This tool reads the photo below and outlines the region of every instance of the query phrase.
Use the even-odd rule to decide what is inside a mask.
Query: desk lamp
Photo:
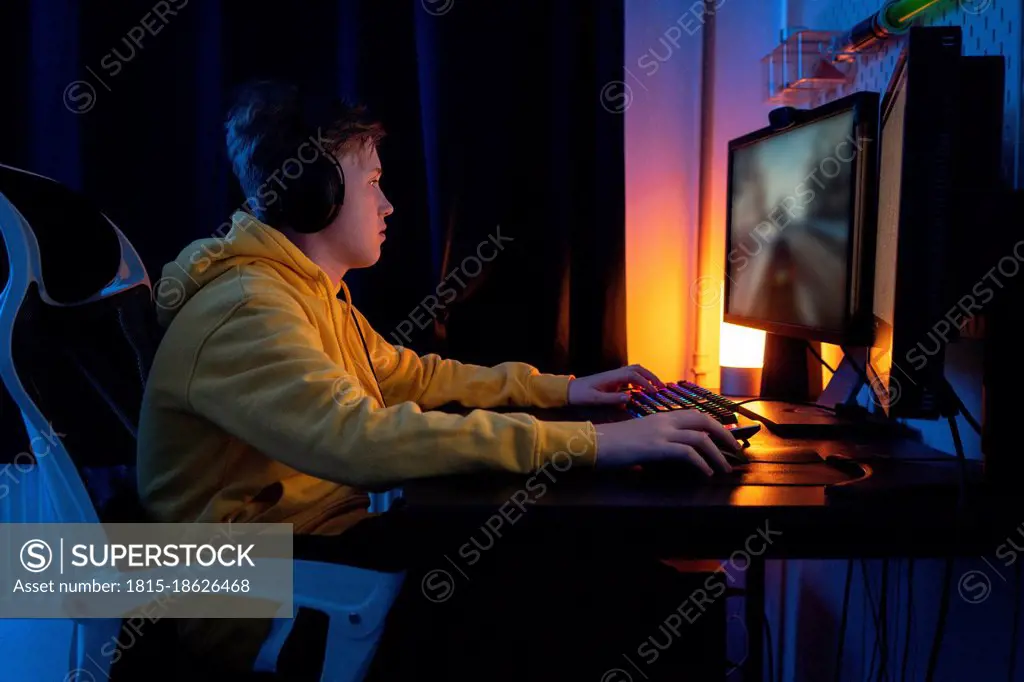
[[[722,322],[721,326],[720,349],[720,374],[721,394],[726,396],[741,397],[756,397],[760,395],[761,379],[764,355],[765,335],[764,331]]]

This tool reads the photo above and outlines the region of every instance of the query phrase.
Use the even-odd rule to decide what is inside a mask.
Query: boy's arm
[[[544,374],[531,365],[520,362],[506,362],[490,367],[463,363],[433,354],[419,355],[407,348],[394,346],[376,332],[359,312],[355,311],[364,334],[381,388],[388,405],[406,401],[415,402],[422,410],[431,410],[450,402],[456,402],[468,408],[522,407],[552,408],[563,407],[568,404],[568,386],[574,375]]]
[[[596,432],[590,422],[541,422],[526,414],[500,414],[479,410],[465,416],[423,411],[412,401],[382,409],[360,386],[357,380],[322,351],[318,334],[300,307],[286,296],[263,296],[249,299],[235,307],[205,340],[192,368],[187,394],[191,408],[269,457],[310,475],[371,490],[389,488],[414,478],[486,470],[500,470],[523,473],[536,470],[557,455],[572,456],[574,464],[593,464],[596,454]]]

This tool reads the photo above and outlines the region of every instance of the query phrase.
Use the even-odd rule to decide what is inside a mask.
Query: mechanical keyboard
[[[737,412],[737,404],[727,398],[688,381],[666,383],[665,388],[652,392],[639,389],[631,390],[627,410],[633,418],[641,418],[654,414],[676,410],[695,409],[709,415],[727,429],[738,440],[746,440],[761,430],[761,425]]]

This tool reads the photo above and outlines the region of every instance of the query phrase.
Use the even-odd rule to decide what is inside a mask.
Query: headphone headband
[[[282,168],[285,177],[280,188],[275,190],[276,200],[265,207],[266,218],[272,226],[286,227],[300,233],[311,234],[321,231],[336,218],[344,201],[345,179],[341,164],[331,151],[320,146],[323,129],[333,123],[331,100],[321,96],[312,96],[295,87],[293,93],[294,117],[289,131],[278,131],[284,139],[286,158],[282,160],[282,166],[290,160],[295,160],[301,165],[297,175],[290,175]],[[300,157],[299,150],[302,144],[312,139],[317,141],[318,154],[310,162]]]

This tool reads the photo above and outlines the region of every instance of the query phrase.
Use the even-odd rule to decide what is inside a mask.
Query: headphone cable
[[[383,407],[387,409],[387,404],[373,364],[372,359],[359,322],[354,313],[354,307],[349,302],[349,310],[362,343],[368,364],[375,381],[381,400]]]

